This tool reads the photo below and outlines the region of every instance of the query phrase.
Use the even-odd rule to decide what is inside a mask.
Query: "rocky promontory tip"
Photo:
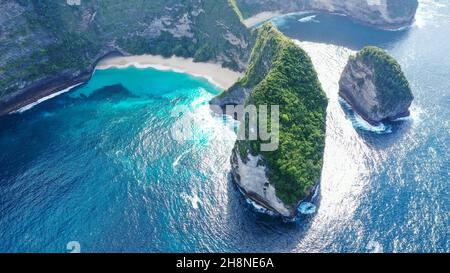
[[[367,121],[372,124],[377,124],[382,121],[391,120],[403,117],[409,116],[409,108],[413,100],[413,96],[408,82],[398,62],[385,51],[376,47],[371,46],[363,49],[354,56],[351,56],[339,82],[339,94],[344,99],[352,106],[353,110],[363,117]]]

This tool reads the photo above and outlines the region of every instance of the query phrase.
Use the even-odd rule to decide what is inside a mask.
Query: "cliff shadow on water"
[[[226,214],[227,232],[236,235],[228,238],[230,245],[240,245],[239,251],[256,251],[250,246],[241,242],[249,240],[257,243],[259,252],[275,252],[279,251],[286,252],[291,252],[298,248],[299,243],[307,237],[309,231],[313,226],[315,214],[311,215],[302,215],[298,217],[296,221],[286,221],[279,217],[275,217],[262,213],[255,209],[254,205],[249,203],[250,200],[242,195],[241,190],[229,173],[227,177],[227,190],[228,200],[226,206],[228,212],[232,212]],[[320,191],[314,203],[319,207],[320,199]]]
[[[407,37],[409,32],[409,26],[398,30],[385,30],[366,25],[356,22],[349,17],[341,15],[317,12],[309,12],[311,13],[302,12],[276,17],[272,20],[279,30],[289,37],[303,41],[307,41],[321,43],[332,44],[346,47],[353,50],[359,50],[368,45],[375,45],[383,48],[388,47],[390,44],[398,42]]]
[[[373,26],[363,24],[354,20],[350,17],[332,13],[314,12],[299,12],[276,17],[271,20],[283,34],[295,40],[332,45],[355,51],[360,50],[368,46],[375,46],[389,50],[408,38],[414,25],[408,26],[395,30],[389,30],[377,28]],[[375,126],[365,121],[360,115],[356,114],[350,105],[339,99],[339,103],[347,118],[352,124],[355,130],[368,145],[383,149],[391,146],[398,142],[402,135],[410,129],[412,124],[412,118],[404,118],[393,121],[385,121]]]

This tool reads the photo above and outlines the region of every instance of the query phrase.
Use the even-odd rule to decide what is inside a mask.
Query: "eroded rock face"
[[[248,197],[267,210],[278,214],[284,217],[291,218],[297,215],[296,207],[285,205],[277,196],[275,187],[269,181],[267,174],[267,168],[264,164],[261,156],[255,156],[248,154],[246,158],[242,160],[237,147],[235,148],[231,157],[232,173],[234,180],[245,193]]]
[[[162,0],[142,1],[138,0],[118,1],[109,0],[75,1],[65,1],[43,0],[37,1],[1,0],[0,8],[0,116],[16,109],[18,105],[28,100],[40,98],[53,92],[87,80],[99,59],[113,52],[122,55],[132,55],[151,54],[167,56],[175,55],[185,57],[191,57],[198,61],[208,61],[218,63],[235,70],[241,71],[245,69],[249,54],[250,40],[250,32],[241,21],[239,15],[229,4],[228,0]]]
[[[251,200],[256,207],[288,219],[294,219],[297,215],[297,209],[300,203],[311,199],[314,191],[320,181],[325,143],[326,109],[328,103],[309,56],[291,40],[278,31],[273,24],[267,23],[256,29],[257,37],[245,75],[235,85],[218,96],[210,102],[214,111],[219,106],[225,109],[227,105],[259,106],[264,105],[280,105],[279,135],[276,149],[268,151],[262,148],[266,141],[262,140],[260,134],[258,139],[237,139],[231,158],[231,172],[235,181],[247,198]],[[242,117],[234,117],[240,120],[239,130],[246,130],[248,124]]]
[[[418,0],[237,0],[238,4],[245,14],[249,16],[266,11],[274,11],[282,13],[298,12],[308,10],[315,10],[340,13],[347,15],[358,21],[368,24],[383,28],[396,28],[409,25],[414,19],[418,4]]]
[[[385,120],[392,120],[409,115],[409,108],[413,100],[413,96],[408,83],[398,63],[384,51],[375,47],[367,47],[362,50],[355,56],[351,57],[341,77],[339,84],[340,88],[339,93],[342,98],[346,100],[359,115],[372,124],[376,124]]]

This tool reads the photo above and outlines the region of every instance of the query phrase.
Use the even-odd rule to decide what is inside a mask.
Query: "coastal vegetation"
[[[244,140],[236,142],[236,148],[245,162],[248,152],[254,156],[261,155],[267,168],[267,173],[269,180],[275,187],[277,196],[288,206],[294,206],[302,199],[306,197],[308,193],[320,180],[325,142],[325,134],[327,99],[318,80],[317,74],[308,55],[288,38],[281,34],[270,22],[257,29],[257,38],[245,76],[237,84],[238,86],[254,88],[245,104],[262,105],[280,105],[280,140],[279,147],[276,151],[266,152],[260,150],[261,140],[253,141]]]
[[[387,111],[395,106],[398,100],[412,100],[413,96],[408,81],[402,71],[399,63],[384,50],[373,46],[368,46],[361,50],[357,55],[352,57],[353,60],[359,60],[373,67],[374,71],[374,82],[377,89],[379,98],[382,103],[380,105],[379,111]]]

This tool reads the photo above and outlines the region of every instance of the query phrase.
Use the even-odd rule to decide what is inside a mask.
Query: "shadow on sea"
[[[248,202],[246,198],[241,192],[229,173],[227,177],[228,182],[227,187],[228,196],[227,211],[232,213],[227,214],[226,222],[229,227],[229,234],[237,234],[230,239],[235,241],[230,245],[237,245],[243,247],[237,251],[275,252],[280,251],[285,252],[289,252],[297,248],[310,229],[314,218],[320,205],[321,198],[320,187],[317,190],[317,195],[313,202],[317,207],[316,213],[309,215],[301,215],[294,221],[286,221],[278,216],[272,216],[259,212]],[[248,242],[250,237],[254,245],[248,245],[242,242]]]
[[[28,136],[28,141],[13,147],[26,150],[26,154],[18,150],[13,159],[7,158],[7,154],[3,154],[2,162],[7,162],[10,166],[9,171],[18,175],[24,170],[30,167],[41,154],[45,150],[49,147],[40,143],[52,143],[61,136],[59,129],[60,124],[52,118],[62,109],[72,107],[77,104],[84,104],[92,102],[100,101],[112,103],[117,103],[124,100],[138,97],[121,85],[115,85],[104,87],[94,91],[91,95],[87,96],[83,95],[75,98],[69,95],[78,90],[81,86],[73,89],[69,92],[48,100],[44,101],[28,110],[20,113],[13,113],[0,117],[0,135],[20,135],[24,134]],[[96,116],[96,108],[90,108],[83,113],[92,118]],[[39,123],[39,128],[45,128],[45,130],[39,130],[32,126]],[[17,159],[20,163],[15,166],[12,163]],[[12,183],[12,181],[8,181],[2,183]],[[17,143],[13,141],[14,146]]]
[[[344,46],[353,50],[359,50],[368,45],[374,45],[383,48],[388,48],[393,44],[405,38],[409,32],[409,28],[394,31],[378,29],[370,26],[360,24],[345,16],[333,14],[319,13],[316,12],[312,13],[302,13],[286,15],[272,19],[282,33],[290,37],[302,41],[306,41]]]

